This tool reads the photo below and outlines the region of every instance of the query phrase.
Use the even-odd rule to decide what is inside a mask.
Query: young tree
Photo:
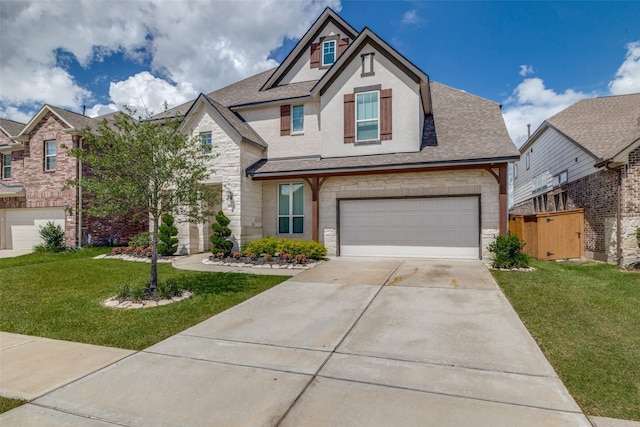
[[[158,236],[159,224],[163,215],[169,213],[191,222],[203,222],[209,214],[201,206],[214,206],[214,193],[203,183],[211,172],[207,166],[206,157],[200,155],[202,147],[199,139],[180,131],[181,118],[169,117],[165,104],[165,116],[160,120],[149,118],[134,120],[135,111],[125,107],[127,114],[118,113],[114,121],[103,120],[96,129],[88,128],[83,129],[84,138],[81,146],[70,150],[70,154],[89,166],[91,173],[79,180],[68,181],[67,185],[81,186],[92,198],[91,207],[87,210],[89,214],[102,217],[112,214],[131,214],[146,217],[151,221],[151,240],[152,254],[150,286],[154,289],[157,285]]]
[[[229,227],[230,221],[221,209],[216,215],[216,222],[211,224],[213,234],[209,237],[212,244],[211,252],[215,254],[221,251],[226,257],[230,254],[234,243],[228,239],[231,235],[231,231]]]
[[[178,234],[178,230],[174,223],[174,217],[169,214],[162,215],[162,223],[159,228],[159,233],[158,237],[159,241],[158,248],[158,252],[163,256],[172,256],[177,250],[179,241],[176,237]]]

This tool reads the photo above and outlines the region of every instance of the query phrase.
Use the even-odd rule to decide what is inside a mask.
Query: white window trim
[[[277,235],[304,235],[304,183],[300,182],[292,182],[290,183],[279,183],[277,186],[278,195],[277,193],[277,210],[278,210],[276,227],[277,231]],[[293,215],[293,186],[298,184],[302,185],[303,195],[303,211],[302,215]],[[289,186],[289,214],[283,215],[280,214],[280,205],[279,201],[280,193],[280,187],[284,185]],[[288,218],[289,222],[289,233],[280,232],[280,218]],[[302,218],[303,224],[303,229],[301,233],[294,233],[294,218]]]
[[[44,141],[44,170],[47,171],[55,171],[57,167],[57,147],[56,140],[48,140]],[[47,146],[49,143],[53,143],[54,145],[55,150],[53,155],[47,153]],[[48,159],[53,157],[55,160],[55,165],[56,167],[50,169],[47,167],[48,163]]]
[[[291,129],[290,134],[293,135],[297,135],[304,134],[305,127],[305,123],[304,116],[305,118],[304,109],[304,104],[297,104],[291,106],[291,111],[290,115],[291,119],[290,128]],[[294,130],[294,111],[295,107],[302,107],[302,130]]]
[[[4,179],[11,179],[11,170],[12,158],[12,154],[3,154],[2,157],[2,165],[1,178]],[[10,159],[8,166],[5,162],[7,158]],[[8,169],[9,173],[7,177],[6,172]]]
[[[355,106],[354,110],[355,114],[355,142],[380,141],[380,102],[381,104],[380,92],[378,89],[373,91],[359,92],[355,94]],[[369,94],[370,93],[377,93],[378,98],[377,107],[377,137],[373,139],[358,139],[358,123],[372,121],[372,119],[358,120],[358,96]]]
[[[337,40],[331,39],[333,40],[326,40],[321,43],[321,66],[325,67],[326,66],[330,66],[334,64],[336,62],[337,58],[337,51],[338,45]],[[325,63],[325,56],[324,52],[325,44],[330,44],[328,43],[333,43],[334,48],[333,55],[333,62],[329,63]]]
[[[206,155],[212,154],[213,152],[213,136],[211,131],[203,131],[205,132],[200,132],[199,135],[201,146],[201,154]],[[210,141],[211,145],[209,147],[209,151],[205,151],[205,144],[202,143],[202,138],[205,134],[210,136]]]
[[[529,170],[530,168],[530,154],[528,151],[525,155],[525,166],[526,170]]]

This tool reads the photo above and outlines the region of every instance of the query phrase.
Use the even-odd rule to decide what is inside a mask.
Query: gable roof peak
[[[329,7],[326,7],[303,36],[300,39],[293,49],[276,69],[271,76],[260,89],[261,91],[269,89],[277,85],[281,78],[293,67],[295,63],[303,54],[312,41],[316,39],[324,27],[330,22],[334,24],[350,38],[355,39],[359,33],[333,10]]]

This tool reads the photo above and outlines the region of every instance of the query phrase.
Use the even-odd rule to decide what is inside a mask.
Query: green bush
[[[213,232],[210,238],[212,245],[211,252],[215,254],[221,251],[226,257],[230,254],[233,247],[233,242],[229,238],[231,235],[231,231],[228,227],[230,220],[228,219],[221,209],[216,215],[216,222],[211,225]]]
[[[44,227],[40,227],[39,233],[44,243],[42,245],[38,245],[36,249],[37,251],[54,252],[61,252],[66,249],[64,231],[60,225],[57,225],[53,222],[49,221]]]
[[[158,241],[159,239],[158,248],[158,253],[163,256],[171,256],[178,250],[178,239],[174,237],[178,235],[178,230],[174,224],[175,221],[173,216],[169,214],[162,215],[162,223],[159,228]]]
[[[323,258],[327,255],[327,250],[325,246],[319,242],[302,240],[296,240],[281,238],[270,236],[262,239],[256,240],[248,243],[244,249],[245,254],[249,253],[274,255],[277,253],[284,253],[293,255],[294,257],[301,254],[306,256],[306,258],[318,260]]]
[[[146,248],[151,246],[151,233],[147,231],[138,234],[129,240],[128,246],[134,248],[139,247]]]
[[[492,267],[497,268],[525,268],[529,266],[529,260],[528,255],[523,252],[524,245],[526,244],[515,235],[510,233],[506,235],[500,233],[493,242],[489,245],[488,249],[493,255]]]

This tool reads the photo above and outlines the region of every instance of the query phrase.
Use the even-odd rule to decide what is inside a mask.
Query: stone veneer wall
[[[499,229],[498,183],[494,177],[487,172],[479,169],[474,170],[366,175],[351,177],[333,177],[326,180],[320,191],[320,199],[319,238],[327,247],[329,255],[335,255],[337,251],[337,216],[336,199],[341,198],[391,197],[406,196],[440,196],[470,194],[480,194],[481,218],[481,241],[483,258],[489,257],[488,246],[493,240]],[[277,201],[277,184],[288,182],[301,182],[300,178],[287,181],[265,181],[263,185],[263,201],[264,231],[265,235],[276,235]],[[311,239],[312,215],[311,192],[309,186],[305,184],[305,211],[304,234],[294,238]]]

